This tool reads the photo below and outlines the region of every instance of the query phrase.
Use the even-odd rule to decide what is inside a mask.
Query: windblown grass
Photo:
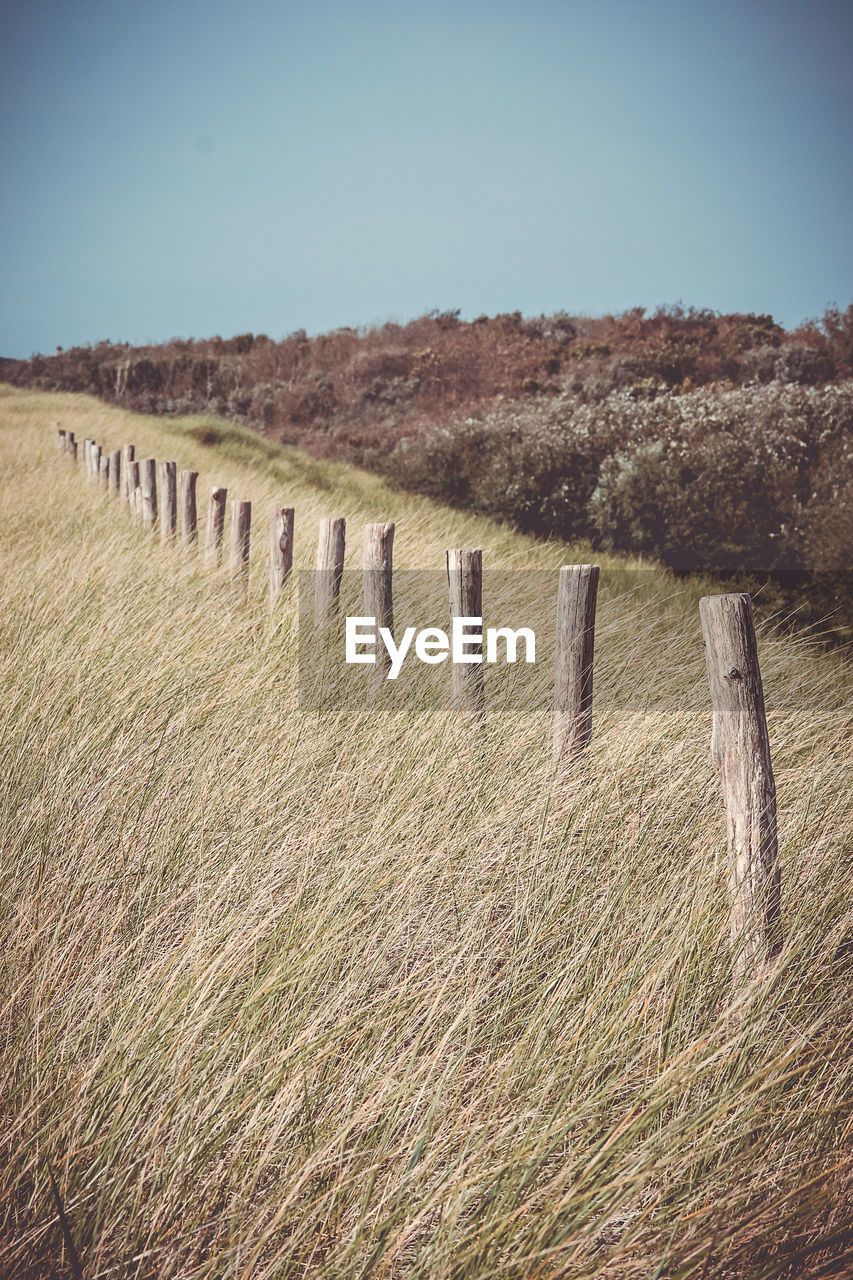
[[[483,545],[487,561],[505,568],[551,568],[589,552],[533,543],[487,522],[388,492],[375,478],[291,454],[223,424],[138,419],[79,396],[0,395],[2,503],[2,1108],[0,1273],[6,1276],[71,1276],[100,1277],[399,1277],[450,1278],[832,1276],[849,1275],[853,986],[850,680],[840,659],[764,628],[760,649],[779,799],[786,947],[772,970],[735,990],[726,940],[725,821],[708,748],[710,716],[696,603],[701,590],[650,570],[647,593],[601,600],[596,679],[601,698],[588,757],[562,785],[550,772],[546,713],[502,714],[472,749],[450,711],[413,714],[382,705],[321,717],[297,708],[297,630],[293,590],[271,618],[265,595],[266,527],[257,525],[248,605],[235,607],[223,576],[148,537],[58,454],[48,422],[200,469],[199,496],[214,482],[266,509],[287,502],[297,506],[297,565],[310,567],[319,516],[397,520],[396,565],[439,568],[446,545]]]

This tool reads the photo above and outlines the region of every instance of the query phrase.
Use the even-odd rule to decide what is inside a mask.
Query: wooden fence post
[[[114,498],[118,498],[120,494],[120,489],[122,473],[121,466],[121,451],[117,449],[110,452],[109,460],[109,488],[110,496]]]
[[[198,472],[190,470],[182,469],[179,476],[180,486],[180,509],[181,537],[183,545],[195,548],[198,539],[196,495],[196,484],[198,477]]]
[[[99,458],[98,487],[106,491],[108,489],[109,477],[109,454],[105,452],[101,452]]]
[[[270,530],[270,604],[274,605],[284,586],[292,570],[293,556],[294,525],[295,513],[293,507],[276,508],[272,515]]]
[[[594,637],[597,594],[600,570],[598,565],[574,565],[560,567],[556,619],[555,676],[553,742],[553,756],[556,763],[569,764],[588,744],[591,738]]]
[[[78,442],[72,438],[69,445],[69,449],[72,460],[76,463],[78,454]]]
[[[208,511],[206,531],[205,555],[206,561],[219,565],[221,558],[224,532],[225,510],[227,495],[227,488],[215,486],[211,490]]]
[[[127,480],[130,511],[134,522],[141,521],[141,498],[140,475],[140,463],[134,459],[130,464],[130,470]]]
[[[66,451],[73,456],[76,457],[76,452],[75,433],[72,431],[67,431],[65,441]]]
[[[455,549],[446,551],[446,565],[449,589],[451,617],[479,618],[482,625],[482,551],[478,549]],[[467,714],[478,723],[485,718],[484,679],[482,660],[482,643],[464,642],[464,649],[467,660],[464,664],[451,662],[453,696]]]
[[[230,568],[231,581],[238,595],[244,599],[248,590],[251,513],[251,501],[232,500],[231,507]]]
[[[346,522],[344,518],[323,518],[320,524],[315,579],[315,624],[319,627],[326,626],[337,613],[340,589],[344,566]]]
[[[168,544],[174,541],[177,525],[176,463],[172,461],[164,461],[159,465],[160,481],[160,535],[161,543]]]
[[[97,483],[100,470],[101,446],[93,441],[89,451],[90,465],[90,478],[93,483]]]
[[[66,430],[57,427],[57,449],[63,453],[66,449]]]
[[[781,892],[776,819],[776,798],[750,595],[742,592],[701,598],[699,606],[713,711],[711,750],[722,785],[727,818],[731,942],[735,952],[735,972],[742,975],[753,973],[781,948]]]
[[[364,616],[376,618],[376,628],[385,627],[393,634],[392,554],[395,529],[395,523],[372,523],[365,526],[363,568]],[[390,657],[386,646],[378,644],[374,669],[377,679],[384,679],[390,666]]]
[[[123,500],[129,503],[133,502],[133,492],[130,481],[130,468],[135,459],[135,446],[132,444],[125,444],[122,451],[121,484],[120,494]]]
[[[156,474],[156,460],[152,458],[146,458],[140,462],[140,481],[142,508],[142,522],[144,527],[153,529],[156,525],[158,508]]]

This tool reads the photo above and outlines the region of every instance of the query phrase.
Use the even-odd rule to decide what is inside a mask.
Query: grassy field
[[[649,568],[636,591],[601,591],[593,739],[585,760],[562,782],[550,768],[547,708],[503,709],[473,746],[451,709],[373,703],[320,715],[298,706],[295,582],[272,616],[266,598],[266,510],[296,506],[296,566],[311,567],[319,517],[345,514],[352,535],[347,563],[359,567],[361,523],[396,520],[395,566],[441,569],[445,547],[482,545],[487,565],[525,571],[589,558],[588,548],[534,543],[493,524],[389,491],[375,477],[303,457],[222,423],[138,418],[85,397],[0,390],[2,754],[2,1097],[0,1276],[272,1279],[276,1277],[570,1278],[848,1276],[853,1266],[853,953],[850,677],[841,658],[765,625],[758,636],[779,802],[785,948],[770,971],[737,988],[727,941],[724,811],[709,751],[710,710],[696,601],[707,588]],[[221,572],[147,534],[56,451],[54,421],[84,437],[198,468],[200,497],[215,483],[256,505],[250,598],[238,607]]]

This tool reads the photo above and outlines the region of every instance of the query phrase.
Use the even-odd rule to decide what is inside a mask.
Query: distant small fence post
[[[482,551],[478,549],[454,549],[446,551],[446,561],[451,617],[482,618]],[[469,717],[478,722],[485,718],[484,677],[482,659],[482,643],[464,642],[465,661],[451,664],[453,696]]]
[[[180,496],[180,515],[181,539],[184,546],[196,548],[198,538],[196,495],[196,484],[198,477],[198,472],[186,469],[182,469],[179,476]]]
[[[557,602],[556,621],[553,756],[558,768],[572,762],[589,743],[591,737],[594,639],[597,595],[600,569],[598,565],[573,565],[560,568]]]
[[[315,579],[315,624],[319,627],[326,626],[337,613],[345,555],[346,522],[344,518],[323,518],[320,524]]]
[[[109,458],[109,490],[111,498],[118,498],[120,494],[120,489],[122,472],[121,467],[121,451],[118,449],[111,451]]]
[[[270,529],[270,604],[274,604],[281,592],[292,570],[293,556],[294,525],[295,512],[293,508],[276,508],[272,515]]]
[[[78,443],[72,438],[68,447],[72,460],[76,463],[78,454]]]
[[[146,458],[140,462],[140,484],[142,499],[142,522],[144,527],[152,529],[156,526],[158,508],[157,495],[156,468],[156,460],[152,458]]]
[[[363,568],[363,583],[365,616],[376,618],[376,628],[384,627],[393,634],[394,621],[393,617],[392,566],[395,523],[371,523],[365,526]],[[390,666],[390,658],[387,647],[379,644],[374,671],[376,677],[384,679]]]
[[[67,453],[71,455],[75,458],[77,453],[75,438],[75,433],[72,431],[67,431],[65,439],[65,445]]]
[[[134,522],[140,521],[142,517],[140,473],[140,463],[134,459],[130,464],[130,471],[126,478],[130,510]]]
[[[781,889],[778,856],[776,797],[751,601],[745,592],[702,597],[699,607],[713,711],[711,750],[722,785],[727,818],[731,942],[735,953],[735,971],[743,976],[756,971],[781,948]]]
[[[105,491],[108,490],[109,480],[109,453],[101,452],[99,459],[98,486]]]
[[[121,481],[121,498],[129,504],[133,502],[133,492],[130,481],[130,468],[135,459],[135,446],[132,444],[127,444],[123,446],[122,454]]]
[[[231,581],[240,598],[245,598],[248,588],[250,545],[251,501],[232,500],[231,507],[230,572]]]
[[[227,487],[213,486],[211,490],[208,508],[205,548],[205,558],[207,562],[218,565],[221,560],[224,532],[225,510],[227,498]]]
[[[57,427],[57,449],[63,453],[66,449],[66,430]]]
[[[175,538],[177,523],[176,463],[172,461],[165,461],[160,464],[160,535],[161,543],[165,544],[172,543]]]
[[[93,441],[90,447],[89,453],[90,469],[90,478],[93,483],[97,483],[100,471],[101,446]]]

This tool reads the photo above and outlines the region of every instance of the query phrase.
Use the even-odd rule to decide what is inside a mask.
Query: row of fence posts
[[[727,816],[730,931],[737,971],[743,975],[757,969],[781,948],[781,896],[775,790],[751,599],[745,592],[702,597],[699,608],[713,712],[711,751],[721,781]],[[571,565],[560,568],[557,601],[552,749],[556,771],[565,773],[591,739],[594,641],[599,565]],[[159,518],[161,542],[176,541],[180,514],[180,539],[188,548],[197,545],[196,471],[177,471],[175,462],[137,461],[133,444],[107,452],[92,439],[83,440],[84,475],[114,498],[124,501],[142,526],[154,530]],[[366,614],[393,633],[392,559],[395,524],[374,522],[365,527],[363,575]],[[337,614],[346,542],[346,520],[326,517],[320,523],[315,580],[314,619],[318,628],[327,625]],[[451,617],[482,617],[482,550],[454,549],[446,552]],[[270,599],[275,604],[293,568],[294,508],[275,508],[270,524]],[[242,596],[247,591],[252,503],[234,500],[231,504],[230,575]],[[453,693],[466,716],[481,722],[485,712],[482,664],[452,664]],[[218,564],[222,555],[227,489],[215,485],[210,492],[205,547],[206,560]],[[79,449],[73,433],[58,429],[58,447],[76,460]],[[386,670],[377,654],[377,677],[384,678]]]

